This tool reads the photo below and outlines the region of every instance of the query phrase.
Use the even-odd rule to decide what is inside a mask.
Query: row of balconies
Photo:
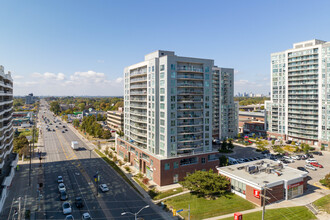
[[[299,134],[308,134],[314,136],[314,134],[317,138],[318,132],[316,131],[309,131],[302,129],[300,129],[288,128],[288,131],[289,133],[292,132]]]
[[[178,135],[183,134],[201,133],[203,133],[203,128],[202,126],[196,127],[196,126],[194,127],[187,127],[177,128],[177,133]]]
[[[305,65],[309,66],[307,65],[318,65],[318,64],[317,60],[310,60],[306,61],[302,61],[290,62],[288,63],[288,67],[292,67]]]
[[[130,91],[130,95],[147,95],[147,89],[144,89],[140,90]]]
[[[291,136],[298,138],[309,139],[313,140],[317,140],[318,138],[318,136],[316,135],[311,136],[313,135],[308,136],[310,135],[305,135],[300,133],[292,132],[288,131],[288,135]]]
[[[138,89],[147,88],[147,83],[138,83],[136,84],[132,84],[130,85],[130,89]]]
[[[138,129],[143,130],[147,130],[147,124],[143,123],[130,122],[130,126],[135,128]]]
[[[131,96],[130,101],[137,102],[147,102],[147,97],[132,97]]]
[[[310,120],[318,120],[318,117],[313,117],[309,115],[300,115],[290,114],[289,112],[288,118],[291,119],[289,118],[296,119],[300,119],[302,118]]]
[[[147,123],[147,116],[135,116],[131,115],[130,118],[130,120],[135,122],[142,123]]]
[[[289,95],[288,99],[291,100],[317,100],[318,98],[318,96],[311,96],[313,95],[309,96],[304,95],[306,96]]]
[[[177,83],[177,87],[192,87],[197,88],[195,87],[199,88],[197,87],[203,87],[203,83],[191,82],[185,81],[187,82],[179,82]]]
[[[204,79],[203,75],[197,74],[199,75],[195,74],[178,74],[177,77],[178,81],[180,79],[195,80],[202,80]]]
[[[318,115],[318,112],[316,111],[309,111],[311,112],[307,111],[298,111],[290,110],[287,112],[291,113],[300,114],[307,114]]]
[[[135,115],[147,117],[147,111],[145,110],[133,110],[131,109],[129,113],[133,115]]]
[[[138,77],[130,79],[130,83],[135,83],[147,81],[147,77]]]
[[[288,80],[289,83],[299,81],[304,81],[317,80],[318,78],[318,76],[317,75],[313,76],[315,75],[308,77],[303,76],[301,77],[294,76],[296,77],[290,77],[289,75]]]
[[[200,89],[195,88],[197,89],[178,89],[177,94],[180,95],[203,95],[204,93],[203,89],[198,88]]]
[[[147,138],[141,135],[142,136],[133,133],[133,132],[130,131],[130,138],[133,140],[142,144],[146,144],[147,142]]]
[[[312,86],[306,86],[308,85],[300,86],[295,86],[289,85],[288,89],[289,91],[294,90],[292,91],[297,90],[313,90],[318,89],[318,87],[314,85]]]
[[[311,106],[307,106],[293,105],[289,105],[288,108],[291,109],[296,109],[309,111],[307,110],[316,110],[317,112],[318,108],[318,107]]]
[[[130,72],[130,77],[134,77],[142,75],[146,75],[147,73],[147,68],[143,68],[141,69],[137,69]]]
[[[188,66],[179,66],[178,64],[177,69],[177,71],[181,71],[180,72],[184,71],[191,72],[198,72],[203,73],[204,71],[202,67]]]
[[[195,112],[197,113],[193,112],[180,112],[177,116],[178,119],[187,118],[203,118],[203,113],[201,112]]]
[[[147,103],[142,103],[144,104],[140,103],[142,104],[134,103],[130,103],[130,107],[133,108],[147,108]]]
[[[307,126],[299,124],[296,124],[290,123],[289,122],[288,127],[300,129],[312,130],[316,130],[319,128],[316,126]]]
[[[318,126],[318,121],[314,120],[315,121],[311,120],[304,120],[300,118],[301,119],[288,119],[288,122],[291,123],[296,123],[309,125],[313,125]]]
[[[298,61],[301,61],[314,60],[314,62],[318,60],[318,54],[314,55],[310,55],[300,56],[290,57],[288,58],[288,62],[290,63]]]

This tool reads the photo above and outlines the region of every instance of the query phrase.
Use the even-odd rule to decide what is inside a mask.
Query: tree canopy
[[[229,182],[226,178],[216,173],[215,174],[211,168],[209,171],[196,171],[192,174],[191,174],[186,177],[185,177],[184,181],[180,182],[182,186],[201,196],[214,198],[215,197],[224,194],[228,189],[230,183]]]

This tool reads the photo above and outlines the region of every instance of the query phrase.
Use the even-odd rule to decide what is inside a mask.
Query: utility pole
[[[188,206],[188,220],[190,220],[190,203]]]
[[[266,185],[267,184],[265,184],[262,189],[263,191],[262,196],[261,194],[261,198],[263,198],[262,205],[263,206],[262,213],[262,220],[264,220],[265,214],[265,210],[266,200],[271,199],[268,197],[266,197],[266,194],[267,190],[272,190],[271,188],[267,188]]]
[[[18,206],[19,204],[18,211],[18,220],[22,219],[21,218],[21,197],[19,197],[19,202]]]

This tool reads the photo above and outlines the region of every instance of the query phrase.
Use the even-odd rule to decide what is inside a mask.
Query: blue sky
[[[293,43],[312,39],[330,40],[330,1],[279,1],[255,1],[187,0],[167,1],[143,0],[125,1],[91,0],[21,1],[9,0],[0,2],[0,65],[4,66],[6,71],[11,71],[14,79],[14,95],[24,95],[31,92],[37,95],[123,95],[122,75],[123,67],[142,61],[145,54],[159,49],[175,51],[177,55],[214,59],[217,66],[235,68],[235,93],[240,92],[269,93],[270,71],[270,53],[291,48]]]

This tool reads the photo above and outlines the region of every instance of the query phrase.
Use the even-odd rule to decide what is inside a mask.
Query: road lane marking
[[[326,187],[318,184],[317,182],[313,183],[314,186],[327,190],[328,190],[330,189]]]

